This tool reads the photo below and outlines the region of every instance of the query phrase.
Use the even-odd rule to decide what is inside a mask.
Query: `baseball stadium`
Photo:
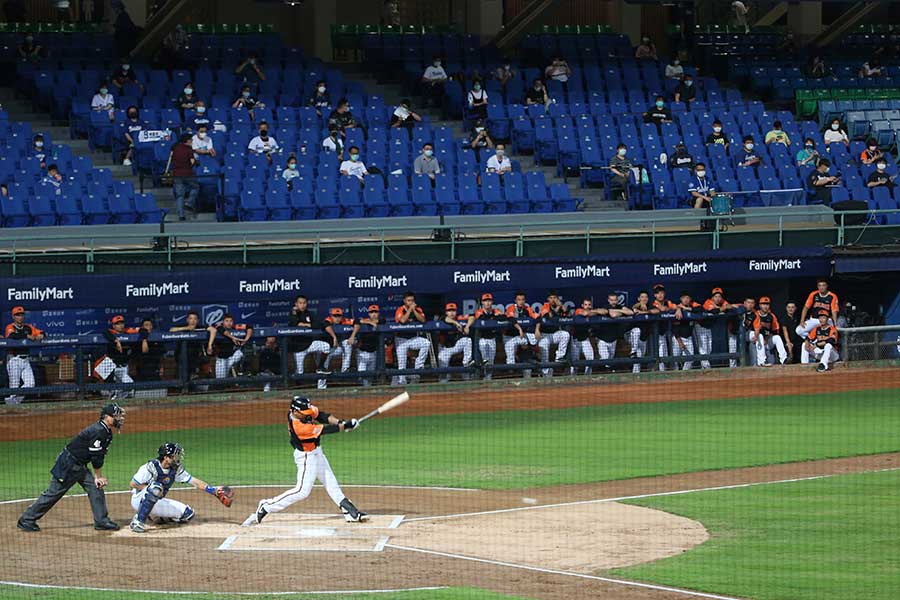
[[[239,599],[467,600],[608,598],[630,600],[895,600],[900,589],[900,210],[900,1],[817,0],[5,0],[0,3],[0,425],[0,600]]]

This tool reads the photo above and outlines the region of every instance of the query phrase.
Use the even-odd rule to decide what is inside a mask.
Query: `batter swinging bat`
[[[357,420],[361,423],[370,418],[388,411],[398,406],[403,404],[409,400],[409,395],[407,392],[403,392],[390,400],[386,402],[379,407]]]

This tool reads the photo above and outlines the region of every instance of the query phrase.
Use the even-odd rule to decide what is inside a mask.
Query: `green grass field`
[[[862,393],[578,408],[558,411],[525,411],[369,420],[358,432],[327,437],[323,445],[340,480],[346,483],[450,486],[501,489],[591,482],[884,452],[900,450],[900,406],[889,392],[877,391]],[[293,483],[296,473],[284,425],[209,430],[199,429],[130,434],[116,436],[104,469],[113,489],[125,489],[138,466],[155,455],[157,446],[171,438],[185,445],[187,466],[197,477],[228,484]],[[29,497],[41,492],[63,440],[0,443],[0,456],[7,457],[0,472],[0,499]]]
[[[454,587],[444,589],[415,591],[392,593],[371,593],[340,595],[330,594],[264,595],[248,597],[254,600],[318,600],[339,597],[343,600],[516,600],[522,597],[505,595],[479,589]],[[0,585],[0,598],[14,598],[18,600],[117,600],[123,597],[121,592],[78,591],[46,589],[34,589],[5,585]],[[178,597],[200,600],[246,600],[248,596],[217,594],[193,594]],[[127,597],[134,600],[159,600],[159,594],[128,592]]]

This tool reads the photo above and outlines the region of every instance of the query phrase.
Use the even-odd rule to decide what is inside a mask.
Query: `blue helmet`
[[[182,446],[175,442],[166,442],[159,447],[158,452],[158,460],[162,460],[166,457],[171,457],[176,467],[180,465],[183,459],[184,452]]]

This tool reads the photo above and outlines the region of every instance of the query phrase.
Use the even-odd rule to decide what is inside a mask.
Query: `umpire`
[[[59,454],[51,471],[52,478],[48,487],[22,515],[17,522],[17,527],[23,531],[34,532],[40,531],[37,521],[41,518],[77,483],[84,489],[89,499],[94,519],[94,530],[119,530],[119,526],[109,518],[105,496],[103,489],[108,483],[101,470],[107,452],[112,439],[112,428],[120,431],[125,419],[125,412],[117,403],[106,404],[101,410],[99,421],[88,426],[72,439],[69,443]],[[93,473],[87,467],[89,462],[93,468]]]

